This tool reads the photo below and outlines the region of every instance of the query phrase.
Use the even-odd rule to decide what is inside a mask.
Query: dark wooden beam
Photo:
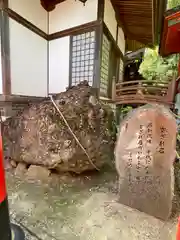
[[[70,41],[69,50],[70,48],[69,55],[69,87],[73,86],[72,85],[72,55],[73,41],[73,36],[70,36]]]
[[[21,24],[25,27],[42,37],[47,40],[52,40],[67,36],[68,36],[79,33],[83,33],[88,31],[95,30],[97,26],[98,27],[100,23],[98,20],[90,22],[85,24],[61,31],[51,34],[47,34],[43,31],[27,20],[21,16],[19,14],[8,8],[7,7],[4,11],[8,14],[9,17]]]
[[[105,0],[98,0],[98,7],[97,16],[97,20],[99,24],[100,25],[96,28],[95,37],[95,43],[96,41],[95,52],[94,69],[93,87],[94,92],[96,93],[99,98],[100,93],[100,89],[101,71],[101,66],[102,48],[103,30],[104,9],[105,7]]]
[[[48,36],[48,40],[53,40],[63,37],[72,35],[79,34],[89,31],[95,30],[99,25],[100,24],[99,21],[95,20],[97,21],[93,21],[85,24],[68,29],[61,31],[51,34]]]
[[[5,11],[4,8],[5,10],[8,6],[8,0],[1,0],[0,3],[1,8],[0,13],[0,25],[1,43],[1,54],[2,70],[2,74],[3,94],[6,95],[10,95],[11,93],[11,77],[10,60],[10,56],[9,29],[9,20],[8,15]]]
[[[7,8],[8,8],[8,0],[0,0],[0,10]]]
[[[117,23],[116,30],[116,44],[118,44],[118,28],[119,28]]]
[[[50,41],[48,41],[47,42],[47,92],[49,95],[50,91],[50,73],[49,69],[50,55]],[[47,14],[47,33],[49,33],[49,22],[50,24],[49,14]],[[49,34],[47,34],[47,40],[48,40],[49,36]]]
[[[156,17],[157,21],[155,31],[156,31],[155,34],[155,43],[158,44],[160,43],[160,40],[163,29],[163,21],[164,15],[167,5],[167,0],[158,0],[158,4],[159,8],[157,12],[156,13]]]
[[[101,23],[96,30],[95,35],[95,43],[96,41],[95,49],[95,53],[94,68],[94,72],[93,85],[92,87],[98,98],[100,95],[100,89],[101,73],[101,65],[102,49],[102,44],[103,30],[103,26]]]
[[[103,21],[104,17],[104,12],[105,4],[105,0],[98,0],[98,5],[97,18],[99,21]]]
[[[48,38],[48,34],[47,34],[43,31],[27,20],[14,11],[8,8],[6,9],[5,10],[5,11],[9,17],[21,24],[30,30],[47,40]]]

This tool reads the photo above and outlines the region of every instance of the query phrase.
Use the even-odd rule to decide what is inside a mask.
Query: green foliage
[[[175,7],[179,5],[180,5],[180,0],[169,0],[167,5],[167,9],[170,9]]]
[[[131,106],[124,106],[126,107],[122,107],[121,110],[121,114],[125,115],[133,109]]]
[[[177,68],[179,57],[178,55],[172,55],[168,57],[164,58],[160,57],[158,53],[158,47],[154,48],[156,49],[146,49],[145,55],[144,56],[144,60],[140,66],[139,72],[140,72],[145,79],[152,80],[164,81],[168,81],[172,79],[173,74],[177,74]],[[180,0],[169,0],[167,5],[167,9],[170,9],[178,6],[179,4],[180,6]]]
[[[126,117],[129,112],[133,110],[132,106],[123,106],[125,107],[121,107],[118,112],[119,118],[118,123],[120,119],[120,122],[122,120]]]
[[[168,81],[172,79],[173,74],[176,74],[177,72],[177,66],[179,57],[177,55],[173,55],[166,58],[162,58],[158,53],[158,47],[155,48],[157,49],[146,49],[145,55],[144,56],[144,60],[140,66],[139,71],[145,79],[149,80]]]

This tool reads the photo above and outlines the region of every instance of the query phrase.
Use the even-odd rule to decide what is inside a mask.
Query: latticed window
[[[124,64],[122,60],[120,58],[119,72],[119,82],[123,81],[124,73]]]
[[[91,31],[93,32],[88,32],[80,35],[72,36],[72,50],[71,48],[72,53],[71,66],[72,66],[71,83],[72,85],[76,85],[80,83],[82,81],[87,80],[90,86],[92,86],[93,82],[94,70],[95,48],[95,31]]]
[[[100,85],[100,91],[101,95],[103,95],[107,97],[108,93],[109,77],[109,63],[110,47],[110,42],[106,36],[104,35],[103,35],[102,52],[101,64]]]

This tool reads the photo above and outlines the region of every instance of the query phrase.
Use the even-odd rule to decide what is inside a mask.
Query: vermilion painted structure
[[[180,240],[180,216],[178,220],[177,231],[176,236],[176,240]]]
[[[3,160],[2,151],[2,139],[0,139],[0,160],[1,158],[0,163],[0,203],[4,201],[6,197],[6,192],[5,181],[4,172],[2,158]]]
[[[161,36],[160,47],[160,48],[159,52],[161,56],[166,57],[173,54],[177,54],[180,53],[180,5],[175,8],[169,10],[165,12],[164,17],[163,24],[163,28]],[[180,91],[178,85],[179,87],[179,82],[180,78],[178,77],[176,80],[175,93],[179,93]],[[178,69],[178,76],[180,76],[180,61],[177,67]]]
[[[166,12],[164,16],[163,29],[161,37],[160,50],[160,55],[164,57],[165,57],[172,54],[179,53],[180,53],[180,4],[178,7],[171,9]]]
[[[10,224],[9,213],[7,196],[5,180],[5,177],[3,163],[3,148],[1,132],[0,130],[0,240],[24,240],[25,238],[24,232],[22,231],[20,227],[14,224]]]
[[[0,134],[0,239],[5,240],[10,240],[11,238],[10,220],[9,219],[8,205],[6,192],[5,181],[5,177],[3,165],[3,153],[2,142],[2,138]]]

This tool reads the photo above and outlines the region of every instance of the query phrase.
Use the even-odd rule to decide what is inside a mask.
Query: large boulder
[[[69,88],[67,91],[54,96],[55,102],[68,123],[72,131],[70,131],[55,107],[49,98],[40,103],[32,104],[20,113],[13,117],[6,120],[3,125],[4,151],[5,157],[18,162],[23,162],[30,164],[38,165],[47,167],[49,169],[55,169],[58,171],[72,171],[78,173],[88,170],[99,169],[105,162],[110,162],[113,155],[114,141],[114,137],[116,133],[113,129],[114,123],[114,117],[112,110],[98,101],[96,97],[92,93],[92,89],[88,86],[87,82],[83,82],[75,87]],[[72,134],[73,132],[86,151],[86,154],[84,151],[79,145]]]

